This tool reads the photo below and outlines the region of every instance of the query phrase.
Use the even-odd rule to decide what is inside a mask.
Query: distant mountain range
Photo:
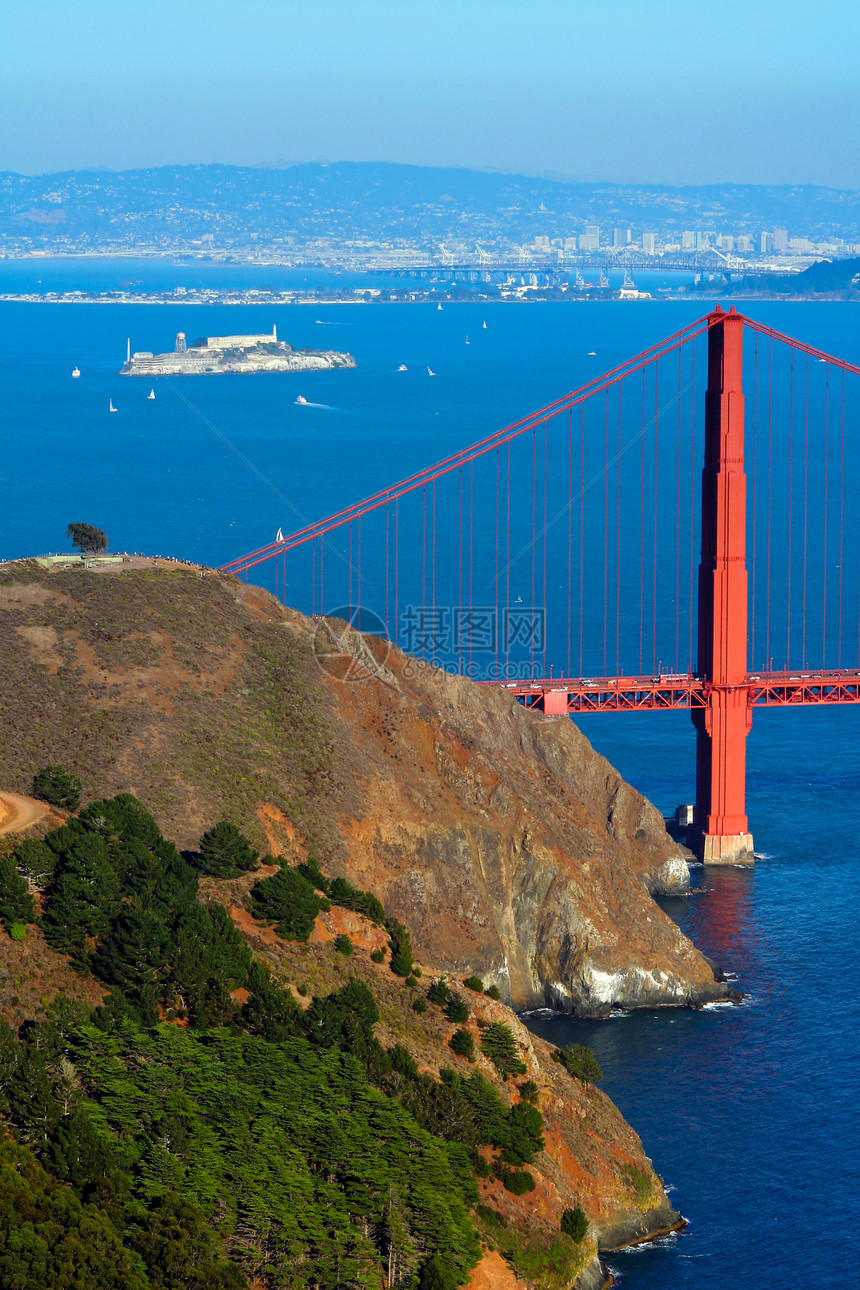
[[[532,242],[536,236],[563,237],[581,233],[587,224],[663,232],[707,229],[754,236],[778,226],[810,239],[860,239],[860,192],[819,187],[721,184],[681,187],[636,184],[570,183],[524,176],[380,163],[313,163],[275,170],[219,165],[183,166],[124,171],[80,171],[30,177],[9,172],[0,173],[0,248],[11,249],[72,249],[212,247],[220,249],[272,244],[299,250],[309,244],[353,246],[358,255],[366,244],[418,247]]]

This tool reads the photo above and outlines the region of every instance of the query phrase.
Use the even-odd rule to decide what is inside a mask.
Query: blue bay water
[[[271,541],[275,532],[330,513],[508,424],[693,320],[707,306],[653,301],[645,304],[515,305],[238,307],[0,305],[0,558],[64,548],[66,523],[81,518],[105,527],[115,548],[153,552],[218,564]],[[604,1087],[635,1126],[690,1226],[682,1238],[610,1260],[630,1287],[785,1287],[818,1283],[853,1286],[853,1236],[860,1220],[856,1078],[860,1013],[854,979],[860,823],[860,712],[833,709],[757,712],[748,746],[748,811],[761,860],[753,871],[700,872],[700,891],[666,907],[702,949],[733,973],[749,999],[741,1008],[702,1012],[646,1012],[596,1024],[535,1017],[531,1024],[557,1042],[576,1038],[594,1046],[605,1072]],[[149,383],[118,377],[129,335],[134,349],[170,349],[177,329],[189,336],[271,330],[296,344],[349,349],[359,362],[357,371],[201,378],[156,383],[156,400],[146,401]],[[692,797],[694,741],[688,716],[667,713],[585,718],[581,728],[629,780],[667,812]],[[751,305],[762,321],[856,362],[860,359],[860,316],[850,305]],[[40,276],[71,288],[145,279],[146,268],[101,265],[99,280],[40,264]],[[515,567],[510,594],[530,600],[528,560]],[[492,531],[494,506],[478,502],[475,530]],[[565,641],[552,640],[547,661],[566,671]],[[195,285],[166,266],[156,285]],[[854,507],[845,528],[845,549],[858,547]],[[298,577],[286,591],[307,609],[307,587]],[[660,516],[671,552],[672,512],[668,505]],[[638,621],[622,624],[623,645],[638,634]],[[854,425],[847,452],[858,455]],[[453,524],[450,503],[439,525]]]

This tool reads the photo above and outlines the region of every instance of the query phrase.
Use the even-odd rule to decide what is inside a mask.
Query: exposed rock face
[[[612,1006],[693,1004],[726,994],[710,966],[648,896],[649,891],[685,891],[690,877],[682,850],[666,833],[662,816],[599,755],[571,721],[527,712],[505,692],[445,675],[377,642],[339,633],[342,681],[333,657],[324,683],[341,733],[339,741],[361,794],[353,816],[340,819],[348,873],[382,894],[387,906],[409,926],[420,950],[431,949],[438,966],[457,971],[472,970],[497,985],[516,1008],[549,1006],[586,1015],[603,1013]],[[363,682],[355,661],[364,662]]]
[[[570,721],[526,712],[507,693],[444,675],[377,641],[330,630],[281,607],[269,594],[229,579],[178,568],[51,574],[24,564],[0,573],[0,641],[5,681],[0,690],[0,787],[27,792],[37,766],[60,761],[82,774],[90,794],[132,790],[153,811],[166,833],[188,846],[219,817],[228,816],[263,841],[260,819],[277,849],[308,845],[329,868],[374,891],[409,928],[418,952],[440,969],[481,975],[518,1009],[547,1005],[592,1016],[615,1006],[691,1004],[726,995],[712,968],[654,903],[648,892],[683,887],[686,867],[657,810],[623,781]]]

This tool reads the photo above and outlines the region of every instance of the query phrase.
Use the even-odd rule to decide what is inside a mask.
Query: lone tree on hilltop
[[[108,545],[107,535],[101,529],[86,523],[70,523],[67,528],[67,535],[71,540],[73,546],[80,550],[83,554],[94,555],[106,549]]]

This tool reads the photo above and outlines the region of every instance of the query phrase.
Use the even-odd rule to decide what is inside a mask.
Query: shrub
[[[262,921],[274,922],[278,933],[287,939],[306,941],[309,937],[317,915],[322,907],[322,902],[310,883],[295,868],[283,867],[275,875],[259,880],[250,891],[253,916]]]
[[[427,993],[427,997],[428,1001],[437,1005],[443,1007],[448,1003],[452,996],[452,992],[448,987],[443,978],[439,978],[438,980],[432,983]]]
[[[466,1058],[470,1062],[474,1061],[474,1041],[472,1036],[468,1030],[460,1028],[456,1031],[449,1041],[449,1046],[456,1055]]]
[[[588,1231],[588,1220],[581,1206],[576,1207],[564,1210],[561,1220],[561,1231],[577,1243],[581,1243]]]
[[[374,923],[380,926],[384,925],[385,917],[384,909],[380,901],[372,894],[361,890],[354,887],[342,877],[336,877],[329,886],[327,893],[332,903],[352,910],[364,916]]]
[[[464,980],[464,986],[469,989],[477,993],[482,993],[484,988],[481,979],[474,975],[471,975]]]
[[[523,1195],[535,1189],[535,1179],[527,1170],[517,1170],[509,1168],[504,1163],[497,1161],[494,1165],[494,1172],[502,1183],[506,1190],[515,1195]]]
[[[427,1002],[425,998],[420,996],[413,1001],[412,1006],[413,1011],[419,1014],[427,1013],[428,1007]]]
[[[221,821],[200,837],[197,865],[202,871],[217,878],[234,878],[245,872],[256,869],[259,861],[258,853],[252,850],[246,837],[236,826],[226,821]]]
[[[411,976],[413,971],[413,957],[410,937],[406,928],[398,922],[391,920],[387,925],[391,951],[390,969],[396,974],[405,978]]]
[[[33,780],[33,794],[36,798],[72,812],[79,807],[82,787],[81,778],[59,765],[49,765],[37,770]]]
[[[414,974],[407,977],[404,983],[409,987],[413,989],[417,988],[418,984],[418,979]]]
[[[485,989],[484,994],[488,997],[496,1001],[500,1001],[501,997],[499,988],[494,984]]]
[[[602,1071],[592,1050],[583,1044],[570,1044],[553,1054],[553,1059],[563,1065],[570,1075],[583,1082],[599,1082],[602,1078]]]
[[[353,945],[349,936],[343,934],[337,936],[334,942],[334,948],[338,953],[348,957],[353,954]]]
[[[35,917],[34,902],[28,891],[26,881],[18,874],[11,857],[3,857],[0,861],[0,922],[10,933],[13,926],[33,922]],[[23,939],[21,936],[14,939]]]
[[[455,1024],[460,1024],[468,1020],[469,1014],[469,1010],[468,1006],[462,998],[457,993],[452,993],[445,1009],[445,1014],[448,1021]]]
[[[519,1046],[509,1026],[504,1023],[493,1022],[482,1032],[481,1047],[502,1076],[525,1074],[528,1069],[519,1056]]]
[[[307,997],[309,990],[309,986],[307,982],[302,982],[298,984],[297,989],[298,992],[301,997]]]
[[[23,941],[26,937],[26,924],[17,921],[12,923],[8,930],[11,938],[16,941]]]
[[[25,838],[18,845],[12,855],[17,871],[38,889],[42,887],[49,881],[57,861],[57,855],[45,842],[30,838]]]
[[[375,963],[381,963],[385,960],[386,951],[384,948],[380,948],[373,951],[370,956],[371,960]]]
[[[539,1092],[537,1084],[531,1080],[526,1080],[519,1084],[518,1087],[521,1099],[526,1102],[535,1103]]]

